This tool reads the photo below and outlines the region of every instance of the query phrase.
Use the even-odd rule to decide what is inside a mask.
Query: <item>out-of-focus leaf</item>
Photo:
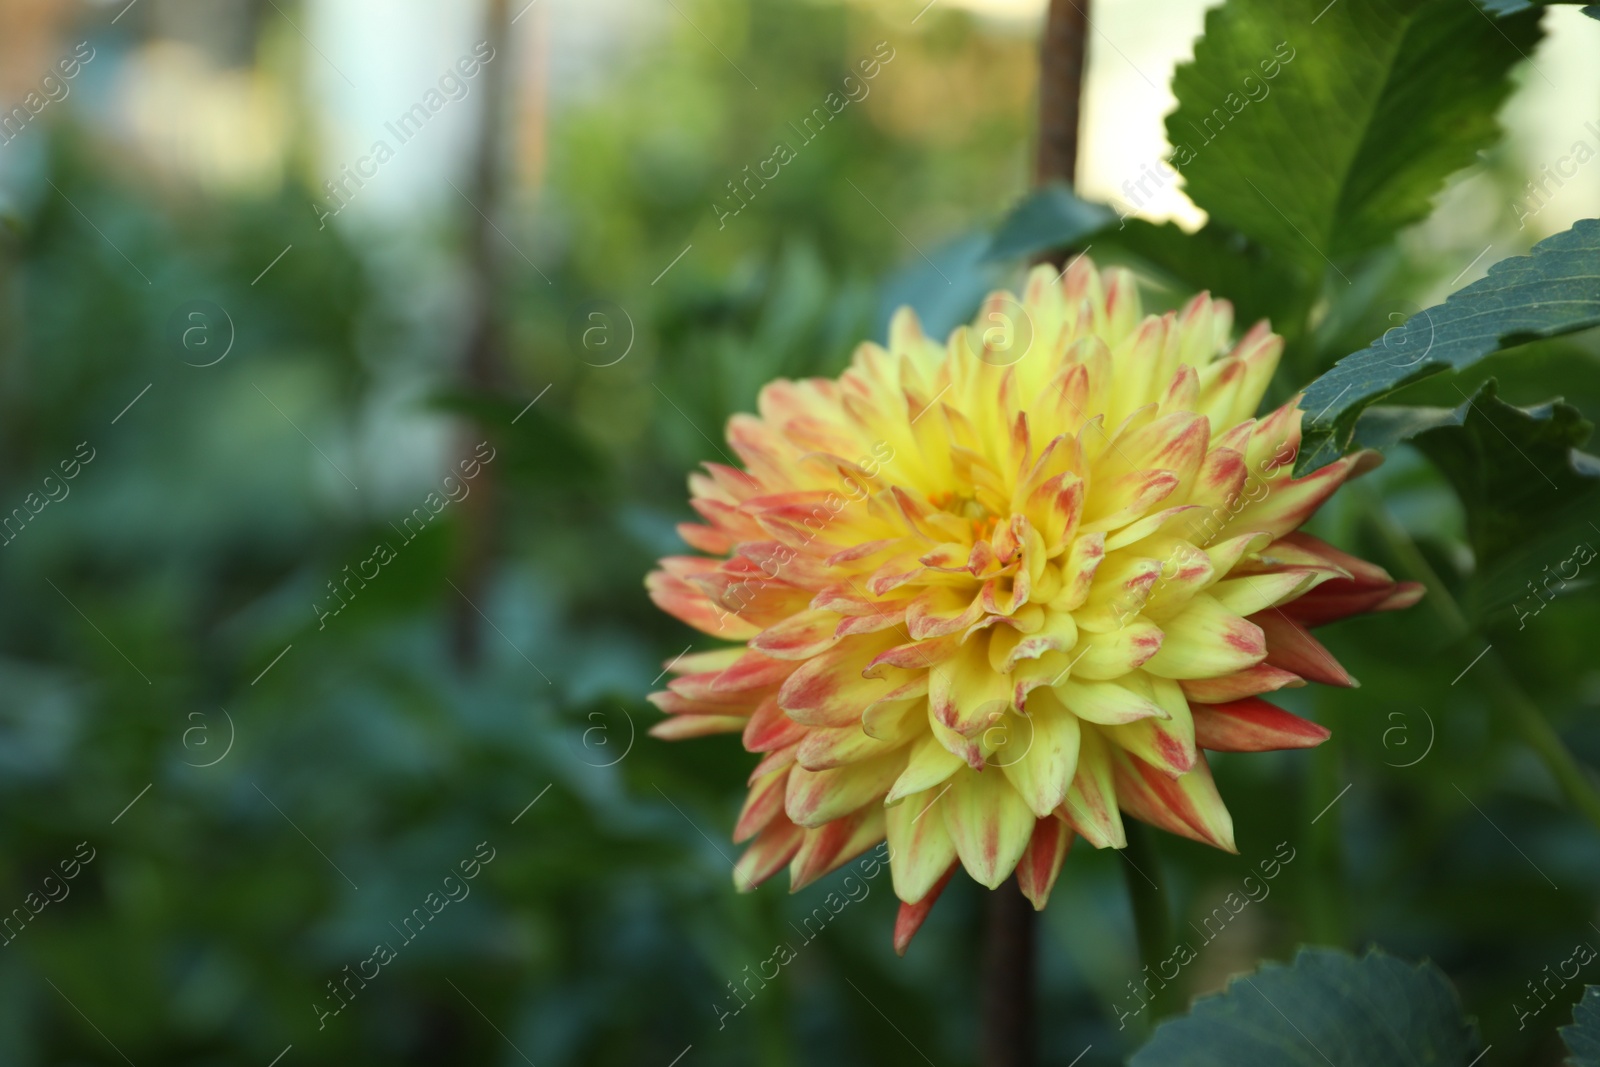
[[[1569,1067],[1600,1067],[1600,986],[1586,986],[1584,996],[1574,1009],[1573,1023],[1560,1029],[1560,1033],[1566,1044],[1570,1055],[1568,1061]]]
[[[1021,201],[1003,221],[984,255],[986,260],[1027,258],[1047,251],[1072,248],[1086,250],[1098,258],[1131,257],[1139,266],[1187,291],[1205,290],[1233,302],[1242,323],[1267,318],[1281,325],[1294,318],[1294,302],[1303,295],[1303,284],[1290,265],[1236,231],[1211,224],[1192,234],[1169,222],[1155,223],[1139,218],[1123,218],[1108,205],[1081,199],[1066,186],[1058,184],[1035,191]]]
[[[1384,448],[1408,439],[1446,476],[1462,502],[1469,541],[1476,555],[1480,590],[1492,593],[1498,577],[1529,554],[1541,555],[1550,544],[1570,536],[1576,509],[1591,500],[1600,479],[1600,458],[1579,450],[1594,428],[1576,409],[1557,400],[1524,409],[1500,400],[1493,379],[1457,408],[1382,406],[1368,409],[1359,421],[1355,438],[1361,446]]]
[[[1098,234],[1117,221],[1118,213],[1106,205],[1082,199],[1063,183],[1053,183],[1032,191],[1012,209],[996,231],[983,257],[987,260],[1022,258],[1053,249],[1073,246],[1087,238]]]
[[[1278,1067],[1325,1062],[1333,1067],[1370,1067],[1377,1064],[1429,1064],[1438,1067],[1466,1067],[1478,1049],[1476,1030],[1465,1018],[1455,991],[1443,973],[1431,963],[1412,965],[1376,950],[1360,958],[1329,949],[1304,948],[1289,965],[1267,964],[1254,974],[1236,977],[1223,993],[1197,1000],[1189,1015],[1162,1023],[1149,1043],[1130,1060],[1132,1067]]]
[[[986,257],[987,237],[973,232],[933,250],[929,258],[914,257],[884,283],[880,302],[881,336],[885,336],[890,315],[901,306],[910,306],[917,314],[927,335],[941,340],[954,328],[971,320],[987,293],[1006,283],[1006,270]]]
[[[1512,89],[1507,74],[1539,40],[1537,13],[1494,21],[1461,0],[1231,0],[1210,12],[1193,61],[1177,68],[1172,84],[1180,106],[1166,118],[1168,137],[1189,196],[1213,217],[1313,268],[1387,243],[1397,230],[1425,217],[1448,175],[1471,163],[1500,136],[1495,111]]]
[[[1422,311],[1357,353],[1347,356],[1309,386],[1300,406],[1314,417],[1307,423],[1297,473],[1304,475],[1341,456],[1350,443],[1357,418],[1368,404],[1406,384],[1451,368],[1459,370],[1495,352],[1538,338],[1554,337],[1600,324],[1600,220],[1589,219],[1536,245],[1529,256],[1509,258],[1494,265],[1486,277],[1451,295],[1444,303]]]
[[[1498,17],[1504,17],[1559,4],[1580,4],[1584,0],[1477,0],[1483,8]],[[1582,9],[1584,13],[1600,19],[1600,5],[1590,4]]]
[[[586,439],[559,416],[539,409],[537,404],[496,395],[456,391],[439,394],[434,401],[434,406],[468,416],[481,426],[491,429],[496,443],[503,447],[503,454],[495,458],[509,471],[538,484],[576,488],[592,487],[602,482],[608,470],[605,461]]]

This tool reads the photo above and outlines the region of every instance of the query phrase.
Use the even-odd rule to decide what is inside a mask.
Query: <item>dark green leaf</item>
[[[1361,446],[1383,448],[1407,439],[1426,455],[1447,478],[1462,502],[1469,540],[1477,559],[1479,588],[1491,604],[1516,594],[1500,580],[1526,557],[1549,561],[1551,548],[1572,536],[1577,507],[1589,501],[1600,482],[1600,459],[1579,450],[1594,428],[1575,408],[1556,400],[1525,409],[1500,400],[1493,379],[1455,409],[1389,406],[1372,407],[1361,416],[1355,438]]]
[[[1385,244],[1397,229],[1423,219],[1448,175],[1472,162],[1500,136],[1495,111],[1512,88],[1507,75],[1539,39],[1538,16],[1532,13],[1495,22],[1464,0],[1231,0],[1210,12],[1193,61],[1178,68],[1172,84],[1180,105],[1167,119],[1168,137],[1191,199],[1214,218],[1320,271],[1326,263]]]
[[[1112,207],[1080,199],[1064,185],[1054,185],[1028,195],[1003,221],[985,255],[986,259],[1023,259],[1048,251],[1075,248],[1090,250],[1096,258],[1127,257],[1178,287],[1191,291],[1205,290],[1234,303],[1240,321],[1248,324],[1265,317],[1279,323],[1297,320],[1292,305],[1304,291],[1291,266],[1239,233],[1211,224],[1192,234],[1173,224],[1120,216]]]
[[[1117,213],[1108,206],[1082,199],[1064,184],[1054,183],[1033,191],[1014,207],[997,230],[984,256],[987,260],[1030,257],[1041,252],[1073,246],[1099,233],[1118,221]]]
[[[1373,1065],[1428,1064],[1437,1067],[1467,1067],[1479,1047],[1475,1029],[1464,1017],[1457,995],[1445,976],[1431,962],[1414,966],[1375,950],[1360,958],[1329,949],[1304,948],[1290,965],[1268,964],[1254,974],[1235,977],[1223,993],[1197,1000],[1189,1015],[1162,1023],[1149,1043],[1132,1058],[1130,1067],[1293,1067],[1326,1063],[1334,1067],[1369,1067]]]
[[[1574,1010],[1573,1023],[1559,1030],[1571,1055],[1568,1060],[1569,1067],[1600,1067],[1600,986],[1589,985],[1586,989],[1583,997]]]
[[[471,417],[503,457],[500,468],[531,483],[579,489],[595,488],[605,477],[606,462],[590,443],[561,417],[522,400],[495,395],[457,391],[435,397],[435,406]]]
[[[1570,230],[1539,243],[1529,256],[1505,260],[1492,266],[1487,276],[1389,331],[1366,348],[1343,359],[1308,387],[1301,408],[1314,414],[1307,425],[1297,472],[1302,474],[1317,469],[1341,455],[1350,442],[1356,420],[1364,406],[1405,384],[1450,369],[1461,369],[1497,351],[1538,338],[1558,336],[1600,324],[1600,220],[1582,220]]]

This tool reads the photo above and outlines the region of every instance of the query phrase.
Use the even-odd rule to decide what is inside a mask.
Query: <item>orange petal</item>
[[[785,766],[764,774],[752,784],[733,832],[733,842],[741,843],[768,825],[783,809],[786,782],[789,768]]]
[[[791,883],[790,892],[796,892],[841,866],[884,839],[885,831],[884,816],[881,808],[869,807],[815,829],[807,829],[801,847],[792,860],[790,870]]]
[[[803,660],[819,654],[837,643],[838,637],[836,630],[842,618],[833,612],[807,609],[763,631],[750,640],[749,646],[775,658],[789,660]]]
[[[903,767],[905,757],[897,752],[865,761],[819,771],[811,771],[797,765],[791,769],[786,789],[785,810],[790,820],[803,827],[813,828],[853,812],[871,802],[881,801]]]
[[[733,872],[734,885],[741,892],[749,892],[786,865],[801,847],[804,831],[779,813],[761,832],[736,863]]]

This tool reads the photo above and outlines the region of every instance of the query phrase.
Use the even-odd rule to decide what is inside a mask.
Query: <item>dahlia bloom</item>
[[[1201,293],[1179,313],[1143,317],[1133,276],[1079,259],[1059,277],[1046,266],[1031,271],[1022,301],[994,293],[973,328],[958,328],[943,347],[926,337],[908,308],[894,316],[887,348],[864,343],[838,380],[774,381],[759,394],[760,417],[733,416],[726,435],[746,470],[715,464],[689,478],[698,523],[679,526],[683,539],[706,556],[667,557],[646,583],[660,608],[731,646],[683,656],[669,665],[677,677],[650,699],[668,716],[650,732],[671,739],[737,731],[758,761],[733,839],[751,842],[733,871],[739,889],[749,889],[788,865],[795,890],[888,838],[893,886],[902,903],[894,940],[901,953],[957,865],[991,889],[1013,874],[1037,909],[1044,906],[1074,835],[1097,847],[1124,847],[1123,815],[1234,852],[1233,826],[1202,752],[1314,747],[1328,732],[1261,699],[1261,694],[1310,682],[1356,684],[1307,628],[1355,613],[1409,607],[1422,590],[1296,530],[1341,483],[1377,457],[1353,455],[1294,480],[1302,414],[1293,402],[1253,419],[1283,346],[1262,322],[1229,349],[1232,306]]]

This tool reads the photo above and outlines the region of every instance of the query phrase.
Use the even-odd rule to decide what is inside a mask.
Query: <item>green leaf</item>
[[[467,416],[488,436],[498,455],[502,449],[506,455],[499,465],[511,477],[541,486],[584,490],[599,489],[609,477],[606,460],[577,429],[560,416],[526,401],[489,393],[457,390],[443,392],[432,398],[432,406]]]
[[[1349,445],[1357,418],[1364,407],[1403,385],[1449,369],[1462,369],[1497,351],[1535,339],[1558,336],[1600,324],[1600,220],[1581,220],[1570,230],[1539,243],[1529,256],[1504,260],[1491,267],[1487,276],[1385,333],[1365,349],[1344,358],[1309,386],[1300,407],[1315,414],[1306,425],[1297,474],[1308,473],[1339,457]]]
[[[1483,8],[1498,17],[1503,17],[1558,4],[1572,4],[1583,3],[1585,0],[1477,0]],[[1584,13],[1594,17],[1600,17],[1600,5],[1590,4],[1582,9]]]
[[[1523,409],[1501,401],[1492,379],[1457,408],[1378,406],[1362,414],[1355,437],[1360,446],[1383,448],[1407,440],[1425,454],[1451,484],[1463,505],[1468,538],[1477,562],[1476,586],[1485,606],[1498,606],[1519,596],[1529,575],[1540,576],[1539,563],[1558,565],[1576,529],[1589,531],[1578,507],[1588,503],[1600,482],[1600,459],[1579,450],[1594,428],[1576,409],[1558,400]]]
[[[1399,228],[1423,219],[1449,174],[1470,164],[1500,136],[1495,111],[1512,89],[1507,74],[1540,37],[1536,12],[1495,21],[1463,0],[1230,0],[1209,13],[1193,61],[1177,68],[1172,85],[1180,105],[1166,120],[1173,162],[1184,176],[1189,197],[1215,219],[1295,258],[1320,275],[1324,264],[1383,245]]]
[[[1296,310],[1305,293],[1282,259],[1235,231],[1213,224],[1189,234],[1174,224],[1121,216],[1111,207],[1079,198],[1067,186],[1058,184],[1036,190],[1016,205],[1001,224],[984,256],[988,260],[1030,258],[1044,252],[1073,248],[1088,250],[1097,258],[1129,257],[1152,273],[1187,291],[1207,290],[1235,305],[1238,320],[1245,325],[1266,317],[1281,325],[1300,321]]]
[[[1130,1059],[1130,1067],[1298,1067],[1327,1064],[1333,1067],[1370,1067],[1377,1064],[1427,1064],[1436,1067],[1467,1067],[1479,1047],[1475,1028],[1465,1019],[1455,991],[1443,973],[1430,962],[1415,966],[1375,950],[1360,958],[1331,949],[1303,948],[1290,965],[1269,963],[1254,974],[1235,977],[1223,993],[1196,1000],[1189,1015],[1161,1023],[1150,1042]]]
[[[1080,198],[1064,183],[1052,183],[1032,191],[1012,209],[996,231],[984,256],[986,260],[1025,258],[1054,249],[1071,247],[1102,232],[1119,219],[1117,213],[1108,206]]]
[[[1559,1030],[1571,1055],[1568,1060],[1569,1067],[1600,1067],[1600,986],[1591,985],[1586,987],[1583,997],[1574,1010],[1573,1023]]]

